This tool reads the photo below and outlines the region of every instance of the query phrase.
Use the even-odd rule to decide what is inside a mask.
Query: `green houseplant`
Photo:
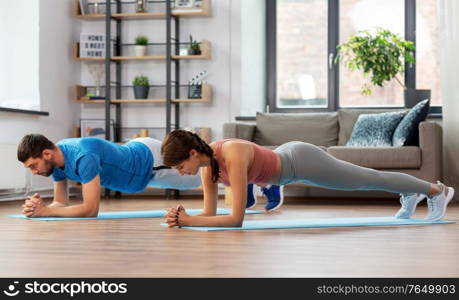
[[[148,39],[146,36],[140,35],[135,38],[135,52],[136,56],[146,56],[147,51]]]
[[[399,76],[403,75],[405,68],[405,63],[411,64],[415,63],[415,58],[413,54],[415,47],[413,42],[405,40],[397,34],[385,29],[379,28],[375,32],[365,31],[360,31],[358,34],[350,36],[346,42],[337,46],[338,54],[335,60],[336,63],[341,63],[347,68],[352,71],[359,71],[363,72],[364,76],[369,77],[371,84],[364,83],[361,91],[363,95],[371,95],[372,91],[372,85],[382,87],[386,81],[395,79],[405,91],[405,103],[407,107],[412,107],[416,97],[414,89],[407,89]]]
[[[134,94],[136,99],[147,99],[148,97],[149,90],[150,86],[149,85],[149,81],[148,77],[142,75],[140,76],[136,76],[133,81]]]
[[[194,41],[192,35],[190,35],[189,53],[191,55],[200,55],[201,53],[200,43],[198,43],[195,39]]]

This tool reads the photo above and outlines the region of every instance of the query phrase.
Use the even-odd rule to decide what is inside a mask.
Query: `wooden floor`
[[[180,229],[168,229],[159,225],[162,219],[131,219],[46,222],[7,218],[7,214],[20,213],[20,202],[0,203],[0,277],[459,277],[459,224],[410,226],[333,228],[245,231],[203,232]],[[306,200],[300,203],[287,201],[280,212],[270,215],[273,219],[381,216],[392,216],[398,209],[398,203],[378,200],[351,202],[344,200],[328,200],[316,201]],[[103,201],[101,211],[162,209],[174,206],[179,202],[174,200],[142,199],[114,199]],[[445,219],[459,222],[459,205],[450,205]],[[186,208],[201,208],[201,200],[181,200]],[[428,212],[425,205],[417,209],[416,217],[422,218]],[[267,217],[251,215],[245,218],[249,220]]]

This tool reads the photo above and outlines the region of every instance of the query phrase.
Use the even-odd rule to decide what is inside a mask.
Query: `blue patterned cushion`
[[[406,115],[398,125],[394,133],[392,141],[393,146],[417,146],[419,143],[419,132],[418,128],[420,123],[426,119],[429,112],[430,106],[430,102],[428,99],[420,102],[413,107]]]
[[[351,136],[346,146],[361,147],[392,147],[392,136],[397,126],[406,113],[404,112],[385,112],[387,113],[365,114],[360,115],[353,128]]]

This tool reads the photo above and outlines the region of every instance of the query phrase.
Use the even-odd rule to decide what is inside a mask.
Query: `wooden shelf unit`
[[[212,103],[212,90],[211,86],[207,84],[202,84],[202,98],[196,99],[182,98],[176,99],[172,99],[172,102],[177,103]],[[79,103],[96,104],[104,104],[106,100],[91,100],[86,97],[85,96],[87,92],[87,88],[78,84],[75,88],[75,101]],[[112,99],[110,103],[165,103],[167,99],[163,98],[158,99]]]
[[[211,0],[203,0],[202,5],[202,9],[198,11],[195,9],[190,10],[182,9],[172,9],[172,16],[185,17],[210,17],[212,9],[211,8]],[[166,12],[147,12],[145,13],[116,13],[112,14],[113,19],[130,20],[147,20],[162,19],[166,18]],[[88,14],[82,15],[79,3],[79,0],[75,0],[75,17],[79,19],[86,20],[104,20],[106,16],[103,14]]]
[[[211,42],[207,40],[201,40],[201,55],[186,55],[188,56],[173,55],[171,59],[180,60],[207,60],[211,58]],[[113,61],[129,61],[129,60],[133,61],[140,60],[166,60],[166,56],[114,56],[110,59]],[[76,42],[74,46],[73,55],[74,59],[82,61],[98,61],[102,62],[106,59],[103,57],[98,58],[84,57],[80,57],[79,52],[79,42]]]
[[[79,0],[75,0],[74,17],[82,21],[100,21],[105,23],[105,37],[116,37],[115,51],[111,53],[110,61],[106,61],[105,57],[93,58],[81,58],[79,54],[79,42],[73,44],[73,56],[75,60],[79,61],[104,63],[106,72],[105,77],[105,83],[102,87],[107,87],[106,94],[108,100],[91,100],[86,96],[89,87],[79,85],[75,86],[74,100],[79,103],[90,104],[102,104],[105,108],[105,121],[108,128],[111,117],[111,112],[114,107],[116,122],[115,142],[119,142],[122,137],[121,131],[122,125],[122,104],[135,103],[164,103],[166,107],[166,115],[165,128],[168,133],[172,126],[180,129],[180,103],[212,103],[212,87],[207,84],[202,84],[201,98],[197,99],[180,98],[185,94],[185,98],[189,93],[182,94],[182,86],[178,74],[180,74],[180,61],[185,60],[207,60],[211,58],[211,43],[203,39],[200,44],[202,53],[198,55],[188,55],[184,56],[174,55],[180,46],[189,44],[185,42],[180,43],[180,18],[204,17],[211,17],[211,0],[203,0],[201,8],[188,10],[184,9],[168,9],[164,5],[164,11],[140,13],[125,13],[126,7],[115,5],[110,5],[110,20],[106,14],[81,14]],[[166,63],[166,81],[164,98],[154,99],[116,99],[123,97],[123,89],[131,87],[122,84],[121,69],[125,61],[162,61]],[[123,50],[132,44],[123,44],[121,34],[121,25],[125,24],[124,20],[163,20],[167,23],[166,30],[165,50],[163,55],[138,56],[122,56],[131,53]],[[172,79],[171,67],[173,63],[178,70],[174,72],[176,79]],[[172,105],[175,109],[175,121],[172,125]],[[175,23],[176,35],[171,31],[171,23]],[[174,0],[167,0],[166,4],[171,4]],[[172,94],[177,95],[177,99],[171,98]],[[110,138],[107,130],[106,139]],[[169,189],[165,195],[169,197]],[[115,66],[115,72],[110,71]],[[117,78],[112,82],[112,76]],[[173,193],[178,196],[178,190]],[[121,56],[113,56],[115,53]],[[111,90],[113,86],[115,93]],[[210,130],[208,134],[210,141]]]

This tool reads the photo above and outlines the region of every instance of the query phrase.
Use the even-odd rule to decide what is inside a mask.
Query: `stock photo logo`
[[[7,289],[3,291],[5,295],[6,295],[11,297],[16,296],[21,292],[18,290],[16,290],[16,285],[20,283],[18,281],[14,281],[14,284],[10,284]]]
[[[21,296],[28,295],[36,295],[40,294],[45,295],[68,295],[71,297],[78,295],[103,294],[127,294],[127,283],[110,283],[105,281],[97,282],[87,282],[83,281],[73,282],[46,282],[32,281],[23,283],[23,288]],[[6,296],[12,297],[17,296],[20,292],[19,281],[14,281],[13,285],[11,282],[3,292]]]

